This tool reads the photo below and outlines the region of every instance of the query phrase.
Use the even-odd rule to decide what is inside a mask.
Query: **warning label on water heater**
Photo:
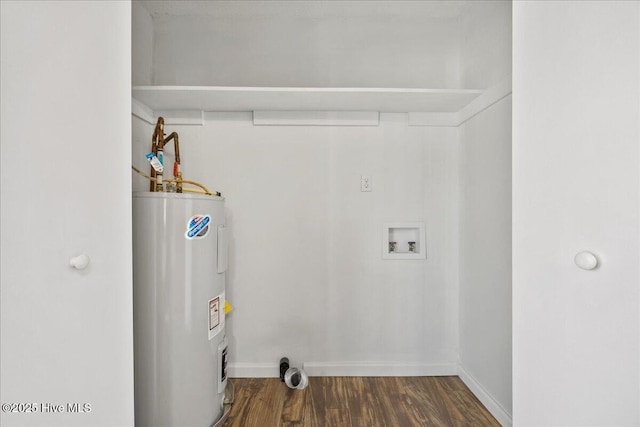
[[[188,240],[204,238],[208,234],[209,228],[209,224],[211,221],[211,216],[199,214],[200,215],[195,215],[190,218],[187,224],[187,229],[185,233],[185,236]]]
[[[213,299],[209,300],[208,305],[209,312],[208,313],[208,340],[213,339],[221,330],[224,326],[225,317],[222,308],[224,304],[225,299],[225,295],[223,292],[222,294]]]

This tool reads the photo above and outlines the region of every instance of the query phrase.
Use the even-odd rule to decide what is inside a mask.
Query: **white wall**
[[[140,171],[147,175],[150,175],[150,167],[144,156],[151,151],[151,140],[155,127],[155,123],[150,123],[155,119],[152,117],[145,117],[147,120],[143,120],[133,114],[131,118],[132,126],[132,135],[131,152],[132,164],[136,166]],[[149,180],[143,177],[135,171],[131,170],[132,184],[132,189],[134,192],[139,191],[149,191]],[[173,157],[171,153],[170,157],[171,163],[164,162],[172,167],[173,161]]]
[[[280,357],[287,354],[295,363],[306,362],[310,374],[355,374],[366,375],[455,373],[457,357],[457,129],[408,127],[405,114],[383,115],[379,127],[252,126],[251,114],[206,113],[205,126],[166,126],[167,132],[179,131],[184,175],[226,195],[231,241],[227,294],[235,309],[227,321],[233,375],[277,375],[276,365]],[[399,221],[425,221],[427,236],[427,260],[382,260],[382,223]],[[360,193],[360,174],[372,175],[374,192]],[[139,156],[133,162],[144,167],[145,159]],[[147,135],[133,139],[147,143]]]
[[[144,2],[145,6],[153,11],[155,33],[154,68],[154,85],[178,85],[380,87],[412,87],[459,88],[459,14],[462,2],[414,2],[410,1],[372,2],[349,1],[297,2],[282,1],[246,2]]]
[[[512,405],[511,302],[511,96],[507,96],[470,119],[460,126],[460,295],[460,376],[503,425],[511,424]],[[511,2],[492,1],[470,3],[462,17],[461,76],[464,86],[490,87],[508,81],[511,71]]]
[[[0,413],[2,426],[133,426],[133,373],[131,248],[130,147],[131,20],[130,7],[127,2],[0,2],[0,6],[1,178],[1,296],[0,370],[2,403],[36,403],[37,413]],[[84,252],[92,259],[87,270],[77,271],[69,266],[69,259]],[[67,403],[91,404],[91,413],[68,413]],[[40,404],[63,405],[64,413],[47,412]]]
[[[132,33],[132,44],[131,48],[132,54],[132,85],[150,85],[152,81],[153,57],[154,42],[153,38],[154,32],[153,20],[148,11],[141,5],[140,1],[132,1],[131,5],[132,23],[131,21]]]
[[[473,118],[461,126],[460,186],[460,363],[463,370],[463,378],[468,381],[468,377],[480,384],[483,390],[494,402],[484,401],[487,406],[496,405],[503,414],[503,423],[509,419],[512,412],[511,335],[511,95]]]
[[[489,88],[502,82],[506,76],[511,75],[512,63],[512,2],[501,0],[484,0],[467,2],[461,15],[460,36],[460,83],[462,88]]]
[[[640,2],[562,2],[514,2],[513,183],[514,423],[521,426],[636,426],[640,424],[639,271],[639,188],[640,46]],[[593,251],[602,262],[596,271],[578,270],[573,260],[575,253],[585,250]]]

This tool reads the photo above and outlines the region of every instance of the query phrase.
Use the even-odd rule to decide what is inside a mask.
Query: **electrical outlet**
[[[372,184],[371,177],[367,175],[362,175],[361,178],[361,192],[371,192],[372,190]]]

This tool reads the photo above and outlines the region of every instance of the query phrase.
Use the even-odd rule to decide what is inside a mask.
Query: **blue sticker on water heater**
[[[211,221],[211,216],[199,214],[191,217],[187,224],[187,230],[185,234],[186,239],[190,240],[195,239],[204,238],[208,234],[209,228],[209,224]]]

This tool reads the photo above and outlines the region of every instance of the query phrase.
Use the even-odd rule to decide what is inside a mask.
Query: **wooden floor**
[[[277,378],[243,379],[233,379],[235,390],[235,399],[225,427],[317,426],[388,427],[421,426],[437,427],[464,426],[480,427],[500,425],[469,390],[458,377],[312,377],[306,390],[291,390]]]

